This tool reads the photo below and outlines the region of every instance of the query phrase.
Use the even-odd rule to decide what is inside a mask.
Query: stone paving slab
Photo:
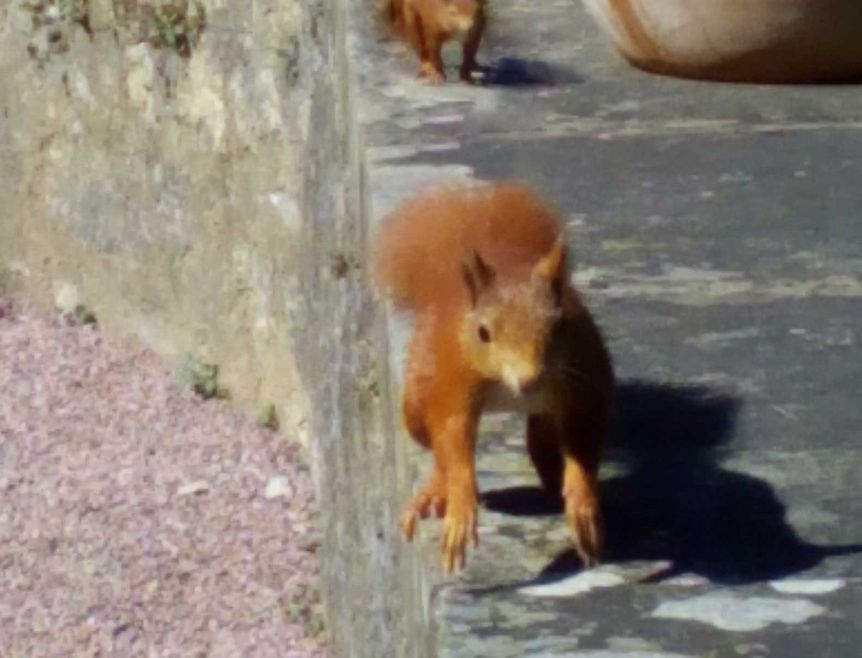
[[[440,179],[523,177],[556,203],[565,216],[579,283],[606,332],[622,384],[602,482],[609,546],[604,565],[583,573],[572,556],[559,510],[541,495],[523,449],[521,419],[491,418],[483,426],[480,462],[482,543],[461,579],[445,583],[436,572],[436,526],[424,527],[436,645],[439,656],[567,656],[645,658],[752,656],[781,658],[858,656],[862,632],[862,526],[858,487],[862,453],[859,449],[862,300],[862,189],[862,86],[781,87],[707,84],[653,77],[629,68],[610,51],[578,3],[497,1],[482,61],[489,66],[485,85],[432,87],[412,80],[414,63],[398,44],[376,41],[366,30],[355,45],[362,66],[360,103],[375,216],[418,187]],[[396,347],[404,340],[404,327],[393,327]]]

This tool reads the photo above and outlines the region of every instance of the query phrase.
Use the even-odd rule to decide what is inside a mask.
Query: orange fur
[[[613,377],[610,359],[599,331],[570,282],[558,215],[526,186],[515,181],[469,187],[435,187],[407,201],[382,222],[377,241],[376,274],[379,287],[392,298],[396,307],[414,312],[414,328],[407,356],[403,410],[407,429],[420,444],[433,451],[435,467],[428,482],[407,507],[401,521],[406,536],[411,539],[417,520],[433,514],[444,515],[443,540],[444,568],[449,571],[463,564],[467,541],[476,541],[477,495],[474,458],[475,439],[482,411],[491,408],[525,411],[528,417],[527,448],[542,482],[553,493],[564,498],[566,515],[579,554],[587,565],[597,558],[601,545],[601,521],[598,502],[597,477],[602,438],[609,409]]]
[[[461,270],[462,260],[474,249],[494,268],[507,272],[532,264],[548,251],[560,233],[559,219],[553,210],[524,185],[517,182],[500,182],[495,184],[470,187],[444,185],[425,190],[405,202],[384,220],[378,232],[376,262],[378,284],[400,309],[419,312],[428,306],[461,305],[469,301]]]
[[[484,0],[384,0],[384,17],[395,33],[409,43],[420,59],[419,77],[427,78],[436,84],[446,79],[441,56],[443,45],[451,39],[463,40],[462,61],[460,79],[470,82],[473,70],[477,69],[476,54],[483,34],[485,22]]]

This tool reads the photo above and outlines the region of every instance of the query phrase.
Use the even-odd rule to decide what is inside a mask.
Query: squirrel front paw
[[[574,547],[585,567],[590,567],[596,565],[602,549],[603,537],[603,526],[599,502],[597,497],[592,491],[564,491],[565,515],[570,527]]]
[[[444,573],[448,575],[463,568],[465,564],[467,543],[471,542],[474,548],[478,547],[478,536],[477,517],[478,507],[475,491],[470,494],[457,497],[450,495],[448,507],[442,526],[441,547]]]
[[[445,73],[430,62],[422,62],[419,69],[418,76],[421,79],[426,79],[432,84],[442,84],[445,80]]]
[[[400,518],[400,526],[407,541],[412,541],[418,521],[430,517],[443,518],[441,544],[444,571],[447,575],[464,566],[468,541],[472,543],[474,547],[478,546],[477,512],[478,508],[477,493],[473,490],[455,493],[448,491],[444,479],[436,473],[431,479],[406,507]]]
[[[421,519],[426,519],[432,516],[441,519],[446,512],[447,495],[444,482],[439,474],[435,474],[428,483],[411,501],[407,506],[401,516],[400,525],[403,533],[407,541],[412,541],[417,521]]]

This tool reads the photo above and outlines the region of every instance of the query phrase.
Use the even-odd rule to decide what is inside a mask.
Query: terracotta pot
[[[862,79],[862,0],[582,0],[625,57],[635,66],[656,73],[707,79],[758,82],[805,82]]]

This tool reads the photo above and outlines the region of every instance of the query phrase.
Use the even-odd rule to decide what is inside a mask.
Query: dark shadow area
[[[641,560],[668,560],[672,566],[648,580],[655,583],[683,572],[693,572],[721,584],[741,584],[775,579],[812,568],[827,557],[862,552],[862,545],[818,546],[802,541],[787,522],[785,508],[767,481],[722,469],[720,462],[733,433],[740,400],[702,387],[678,387],[627,381],[619,386],[616,396],[616,415],[609,435],[607,459],[625,464],[626,474],[602,481],[601,488],[606,527],[606,545],[603,561],[609,563]],[[542,515],[560,512],[560,503],[537,488],[521,487],[488,492],[483,499],[489,509],[517,515]],[[582,569],[574,551],[563,552],[544,569],[535,581],[553,581]]]
[[[543,488],[536,486],[518,486],[484,492],[480,496],[483,506],[490,510],[499,512],[514,516],[527,516],[531,517],[557,515],[563,512],[562,498],[551,495]]]
[[[501,58],[492,64],[480,67],[481,71],[481,79],[478,84],[489,86],[553,86],[567,84],[576,84],[584,81],[583,77],[573,70],[566,67],[537,60],[530,60],[514,58]]]

